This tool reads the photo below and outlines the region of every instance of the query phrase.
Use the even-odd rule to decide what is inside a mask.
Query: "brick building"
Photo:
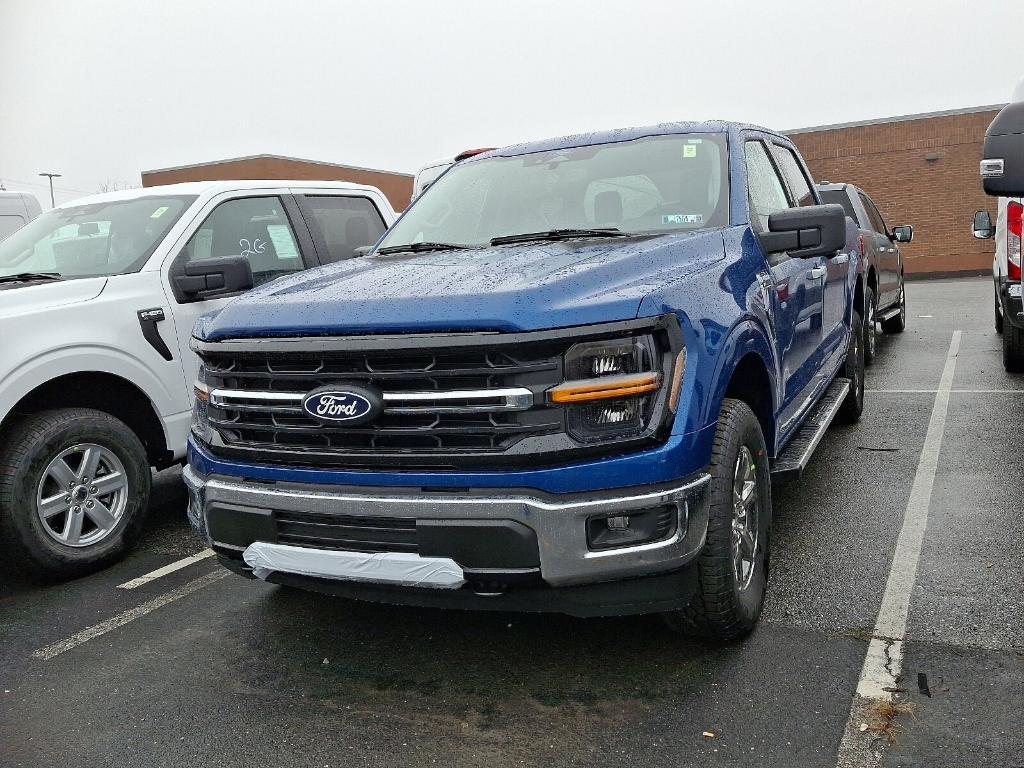
[[[888,224],[913,224],[916,232],[913,243],[901,247],[907,275],[989,272],[994,249],[993,240],[975,240],[971,233],[972,214],[981,208],[995,212],[994,201],[983,194],[978,170],[985,130],[1003,105],[987,106],[793,130],[786,132],[799,148],[816,180],[853,183],[863,188],[875,201]]]
[[[263,154],[258,155],[145,171],[141,173],[143,187],[184,182],[230,179],[234,180],[275,179],[341,181],[370,185],[379,188],[386,196],[396,211],[402,211],[411,199],[413,175],[275,155]]]

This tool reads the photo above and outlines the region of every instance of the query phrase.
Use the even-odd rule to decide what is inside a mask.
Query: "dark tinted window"
[[[312,225],[318,228],[327,248],[327,261],[332,262],[351,258],[355,248],[374,244],[385,231],[384,223],[376,207],[368,198],[351,196],[318,196],[305,198],[313,218]]]
[[[808,180],[795,155],[789,148],[777,145],[773,145],[776,159],[796,203],[799,207],[817,205]]]
[[[279,276],[301,270],[304,266],[293,231],[280,199],[276,197],[254,197],[228,200],[217,206],[190,239],[184,250],[189,262],[220,257],[242,255],[250,262],[256,286]]]
[[[745,160],[747,169],[749,201],[751,210],[751,224],[760,231],[766,232],[768,228],[768,218],[770,214],[791,207],[786,195],[783,184],[762,141],[746,141],[745,146]]]
[[[819,189],[818,193],[823,204],[837,204],[842,205],[846,214],[861,226],[867,226],[859,222],[851,199],[845,190],[823,190]]]
[[[860,195],[861,201],[866,211],[869,218],[871,228],[875,231],[882,234],[887,233],[887,229],[883,219],[873,202],[863,191]]]

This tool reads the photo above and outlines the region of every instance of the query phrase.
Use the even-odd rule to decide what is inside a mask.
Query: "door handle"
[[[814,279],[818,279],[824,276],[826,272],[826,267],[816,267],[810,269],[807,274],[809,278]]]

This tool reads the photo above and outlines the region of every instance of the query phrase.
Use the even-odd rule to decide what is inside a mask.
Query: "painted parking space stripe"
[[[86,642],[127,624],[155,610],[212,584],[228,575],[229,571],[221,569],[180,586],[173,590],[83,630],[65,639],[39,649],[31,654],[34,659],[49,660]]]
[[[865,712],[873,702],[891,699],[900,677],[909,608],[923,542],[941,447],[945,429],[952,386],[962,332],[958,330],[953,333],[940,379],[912,487],[904,514],[879,612],[865,658],[846,728],[840,744],[837,766],[843,768],[858,766],[868,767],[878,765],[881,755],[871,744],[874,739],[871,734],[860,733],[860,726],[865,720]]]
[[[206,549],[196,554],[178,560],[144,575],[118,585],[118,589],[134,589],[157,579],[201,561],[213,555],[214,551],[211,549]]]
[[[951,389],[947,391],[951,394],[1020,394],[1024,393],[1024,389]],[[935,389],[866,389],[865,392],[869,393],[892,394],[924,393],[935,394],[941,390]]]

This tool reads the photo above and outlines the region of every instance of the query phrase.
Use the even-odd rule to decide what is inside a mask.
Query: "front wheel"
[[[663,614],[666,623],[675,630],[722,642],[736,640],[750,633],[756,625],[763,605],[768,571],[770,527],[772,515],[768,458],[760,423],[749,407],[741,401],[726,398],[719,417],[709,468],[709,520],[705,546],[696,564],[698,572],[698,591],[687,608]]]
[[[35,413],[14,426],[5,436],[0,455],[0,534],[17,562],[49,577],[70,577],[97,569],[119,558],[141,528],[148,503],[152,475],[142,442],[128,426],[106,412],[82,408],[69,408]]]

